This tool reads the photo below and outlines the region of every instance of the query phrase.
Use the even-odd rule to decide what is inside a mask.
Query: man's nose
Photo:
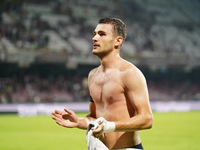
[[[93,42],[97,41],[98,37],[97,39],[97,35],[94,35],[92,39],[92,41],[95,41]]]

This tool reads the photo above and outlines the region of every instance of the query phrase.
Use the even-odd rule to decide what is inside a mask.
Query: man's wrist
[[[85,118],[78,118],[77,127],[77,128],[82,129],[87,129],[88,124],[88,120]]]
[[[112,132],[114,132],[116,127],[115,123],[113,122],[108,121],[106,120],[102,117],[99,118],[95,120],[95,121],[90,124],[93,124],[94,125],[93,129],[96,129],[97,127],[98,126],[102,124],[103,124],[103,133]]]
[[[105,121],[107,122],[103,122],[104,128],[104,129],[103,133],[112,132],[114,132],[116,127],[115,123],[113,122]]]

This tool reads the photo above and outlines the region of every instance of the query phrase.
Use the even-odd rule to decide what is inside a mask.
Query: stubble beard
[[[112,50],[102,51],[97,51],[93,50],[92,52],[94,56],[95,55],[101,59],[102,58],[108,55]]]

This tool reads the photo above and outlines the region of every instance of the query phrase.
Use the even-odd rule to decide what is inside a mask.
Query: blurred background
[[[21,104],[58,104],[78,102],[89,102],[89,92],[87,86],[87,76],[90,70],[99,65],[99,59],[91,53],[92,49],[92,37],[99,18],[106,16],[119,18],[127,24],[128,36],[120,52],[121,57],[135,64],[144,74],[147,80],[150,98],[151,103],[156,102],[187,102],[187,103],[200,102],[200,0],[128,0],[41,0],[0,0],[0,98],[1,112],[11,112],[17,109],[9,106]],[[4,107],[7,106],[7,111]]]

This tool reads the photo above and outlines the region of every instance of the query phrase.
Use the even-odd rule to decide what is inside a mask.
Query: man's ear
[[[117,36],[115,43],[114,47],[115,45],[115,48],[120,48],[123,42],[123,38],[121,36]]]

